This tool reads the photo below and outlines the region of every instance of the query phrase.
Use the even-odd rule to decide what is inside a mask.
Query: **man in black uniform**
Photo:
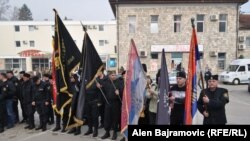
[[[23,103],[22,94],[22,89],[24,81],[23,80],[23,76],[25,73],[25,71],[21,71],[20,70],[19,75],[20,76],[19,83],[20,90],[19,95],[20,93],[19,98],[22,112],[23,120],[19,123],[23,123],[26,122],[28,117],[27,117]]]
[[[8,82],[9,81],[11,81],[14,85],[16,90],[13,96],[13,109],[15,116],[15,123],[19,122],[19,118],[18,105],[18,99],[20,99],[20,91],[19,80],[14,76],[13,71],[7,71]]]
[[[177,77],[176,75],[177,83],[177,84],[172,86],[170,89],[170,103],[171,107],[170,124],[173,125],[183,125],[184,117],[185,100],[186,82],[186,73],[181,71],[182,72],[177,72]]]
[[[205,76],[204,76],[206,83],[206,88],[208,88],[208,81],[210,78],[212,74],[211,71],[210,67],[205,73]]]
[[[113,131],[112,141],[117,139],[117,132],[119,129],[118,125],[119,125],[120,118],[121,114],[121,99],[123,90],[123,86],[119,85],[121,84],[117,78],[116,80],[116,76],[115,72],[110,72],[109,77],[104,83],[103,86],[98,85],[96,86],[103,89],[107,99],[109,103],[105,103],[105,110],[104,115],[105,113],[104,122],[104,128],[106,132],[105,133],[101,138],[101,139],[105,139],[109,137],[110,137],[110,131],[113,126],[114,133]]]
[[[35,83],[34,90],[34,95],[32,105],[37,107],[36,108],[36,109],[39,115],[40,122],[40,126],[35,130],[39,130],[42,129],[42,131],[46,131],[47,130],[46,126],[48,118],[48,112],[49,98],[49,91],[44,82],[40,80],[41,79],[37,76],[36,75],[33,79],[34,85]]]
[[[44,81],[49,92],[49,98],[48,113],[48,125],[50,125],[54,124],[54,114],[52,104],[52,86],[49,80],[51,76],[52,75],[46,74],[44,74],[43,77],[43,81]]]
[[[28,126],[24,127],[26,129],[33,129],[35,128],[34,121],[34,117],[35,107],[33,106],[32,105],[33,96],[34,92],[34,85],[30,79],[30,74],[26,73],[23,76],[23,83],[21,88],[22,102],[23,107],[24,105],[24,110],[26,114],[28,117]]]
[[[0,92],[5,98],[6,107],[8,119],[7,117],[7,129],[12,128],[14,127],[15,119],[15,113],[13,111],[13,95],[15,94],[16,90],[16,89],[12,82],[7,80],[7,75],[5,73],[1,73],[0,76],[0,80],[2,81],[1,90]]]
[[[208,83],[209,88],[206,89],[201,91],[199,99],[197,105],[198,103],[198,109],[200,112],[204,117],[203,124],[219,124],[223,125],[227,123],[226,115],[225,110],[225,106],[229,101],[228,89],[220,88],[218,86],[218,75],[213,75],[209,78]]]
[[[96,83],[93,83],[91,87],[86,90],[86,97],[85,101],[86,105],[86,114],[88,122],[88,131],[83,135],[88,135],[93,133],[92,137],[97,137],[98,133],[98,126],[99,120],[98,122],[99,111],[98,106],[100,98],[98,98],[102,95],[99,95],[99,90],[96,85]],[[94,128],[94,133],[93,130],[93,126]]]

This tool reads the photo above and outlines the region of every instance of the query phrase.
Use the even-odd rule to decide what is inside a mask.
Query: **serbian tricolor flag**
[[[127,69],[125,79],[125,85],[123,95],[122,103],[121,122],[121,133],[123,133],[127,139],[128,136],[128,125],[137,125],[139,120],[140,114],[143,108],[144,100],[146,89],[147,79],[141,63],[138,54],[134,41],[131,39],[130,49],[128,62],[127,65]]]
[[[201,75],[200,63],[200,55],[198,47],[197,39],[196,35],[196,31],[193,23],[192,28],[192,34],[190,46],[189,60],[188,69],[188,76],[186,86],[185,108],[184,119],[184,124],[187,125],[195,124],[197,121],[196,122],[197,110],[197,74]]]

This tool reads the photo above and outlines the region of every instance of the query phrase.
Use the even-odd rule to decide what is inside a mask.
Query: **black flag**
[[[98,74],[100,73],[104,66],[92,42],[89,36],[85,30],[83,45],[82,52],[82,58],[80,67],[81,71],[81,79],[82,81],[80,90],[79,94],[74,95],[73,98],[71,110],[71,118],[67,128],[70,128],[80,126],[82,125],[84,121],[84,116],[83,118],[84,112],[85,98],[86,90],[90,88],[92,84],[93,85],[97,85],[95,83],[95,78],[96,80]]]
[[[75,43],[59,16],[56,10],[54,10],[55,12],[55,23],[54,44],[54,57],[56,82],[57,89],[58,95],[57,93],[56,107],[54,107],[55,111],[60,114],[62,115],[62,108],[71,103],[73,94],[70,86],[70,77],[71,73],[75,71],[79,66],[81,58],[81,54]]]

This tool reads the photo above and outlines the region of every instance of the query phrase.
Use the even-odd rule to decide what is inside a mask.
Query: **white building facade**
[[[0,22],[0,34],[1,32],[0,41],[0,70],[13,70],[22,71],[20,70],[30,71],[37,70],[42,71],[50,69],[51,64],[52,44],[52,37],[54,34],[54,22],[50,21],[8,21],[6,22]],[[105,64],[107,70],[117,70],[116,41],[116,21],[106,21],[97,22],[99,21],[92,22],[82,21],[83,24],[87,26],[87,31],[100,56],[102,60]],[[63,21],[66,27],[74,40],[80,51],[82,50],[82,45],[84,36],[84,32],[80,21]]]

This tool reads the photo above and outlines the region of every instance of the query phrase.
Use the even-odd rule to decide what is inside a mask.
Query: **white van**
[[[232,83],[236,85],[242,83],[247,83],[250,81],[248,80],[250,77],[250,59],[239,59],[232,61],[229,66],[227,70],[223,72],[219,75],[219,81],[225,83]]]

